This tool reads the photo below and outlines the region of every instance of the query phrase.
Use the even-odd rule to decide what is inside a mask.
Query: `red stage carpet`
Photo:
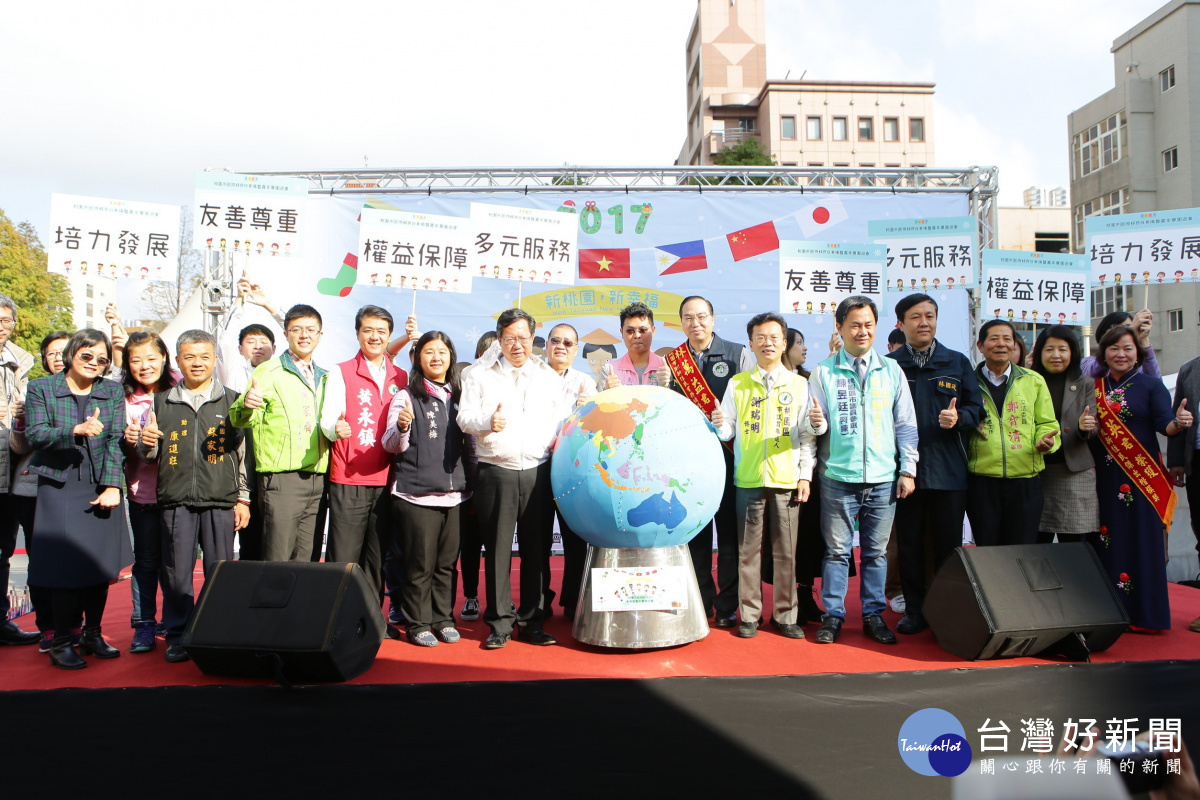
[[[559,639],[559,646],[538,647],[515,641],[499,652],[481,649],[489,629],[482,621],[458,623],[463,639],[459,644],[424,648],[401,641],[385,641],[372,668],[352,682],[356,684],[389,684],[568,679],[810,675],[824,673],[868,673],[1045,664],[1044,660],[1027,658],[968,663],[941,650],[931,631],[901,638],[897,646],[878,645],[864,636],[860,626],[853,624],[860,612],[857,581],[852,578],[846,626],[835,645],[816,645],[812,640],[817,625],[806,625],[807,641],[787,640],[766,625],[755,639],[741,640],[729,630],[714,629],[704,641],[662,650],[613,650],[580,645],[571,638],[570,626],[559,608],[545,627]],[[107,639],[122,650],[122,657],[107,661],[88,658],[89,668],[74,672],[53,669],[34,646],[0,649],[4,690],[29,690],[74,687],[92,688],[267,683],[205,676],[192,663],[169,664],[163,659],[164,643],[149,654],[128,654],[131,635],[129,582],[123,581],[112,587],[103,627]],[[1188,624],[1200,615],[1200,591],[1171,584],[1172,631],[1158,634],[1126,633],[1110,650],[1094,655],[1095,663],[1200,658],[1200,634],[1187,631]],[[17,620],[26,629],[34,628],[31,615]],[[893,629],[899,617],[889,611],[885,616]],[[561,558],[555,558],[556,585],[561,574]],[[770,608],[768,586],[763,608]],[[201,577],[197,563],[197,588]]]

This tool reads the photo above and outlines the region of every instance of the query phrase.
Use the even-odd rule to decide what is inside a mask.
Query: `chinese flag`
[[[580,279],[597,279],[630,278],[630,249],[582,249],[578,251],[579,267],[578,274]]]
[[[779,245],[779,239],[773,222],[768,222],[728,234],[727,238],[734,261],[739,261],[778,249]]]

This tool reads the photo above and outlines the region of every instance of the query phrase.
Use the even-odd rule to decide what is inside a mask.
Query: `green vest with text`
[[[736,374],[731,381],[737,412],[737,447],[735,451],[735,485],[742,488],[768,488],[794,489],[799,479],[796,451],[799,443],[792,440],[791,430],[802,413],[807,392],[806,379],[796,373],[783,371],[768,395],[763,384],[754,378],[754,369]]]

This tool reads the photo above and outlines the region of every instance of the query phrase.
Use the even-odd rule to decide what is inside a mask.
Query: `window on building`
[[[90,318],[93,317],[93,303],[86,303],[86,316]]]
[[[807,165],[808,167],[821,168],[824,166],[823,162],[808,162]]]
[[[860,163],[859,166],[861,168],[874,168],[876,164],[872,163]]]
[[[1175,68],[1173,65],[1160,72],[1160,86],[1162,92],[1166,92],[1175,85]]]
[[[781,138],[785,140],[792,140],[796,139],[795,116],[783,116],[781,119]]]
[[[899,141],[899,125],[898,118],[884,118],[883,123],[883,134],[885,142],[894,142]]]
[[[820,116],[808,116],[806,122],[806,139],[812,141],[818,141],[822,139],[822,120]]]
[[[858,141],[865,142],[869,142],[874,141],[873,117],[858,117]]]
[[[1164,172],[1172,171],[1178,167],[1178,147],[1174,147],[1162,152],[1163,166]]]
[[[921,163],[913,163],[911,166],[914,168],[925,168],[927,164]]]
[[[832,165],[836,168],[847,168],[851,165],[848,163],[840,163],[836,162]]]
[[[93,298],[94,290],[94,286],[90,283],[86,285],[86,297],[90,299]]]
[[[783,162],[782,165],[784,167],[795,167],[797,166],[797,162]]]
[[[900,168],[901,165],[898,163],[885,163],[885,168]]]
[[[1172,332],[1183,331],[1183,309],[1174,309],[1168,311],[1168,330]]]
[[[1124,132],[1125,122],[1124,113],[1118,113],[1095,125],[1073,137],[1073,171],[1075,180],[1120,160],[1125,152]]]
[[[913,117],[909,119],[910,127],[910,141],[915,142],[925,142],[925,136],[924,119],[920,117]]]
[[[835,141],[844,141],[848,140],[848,125],[846,117],[832,117],[832,139]]]
[[[1092,289],[1092,318],[1101,318],[1115,311],[1134,311],[1133,288],[1129,286],[1117,287],[1109,287]]]
[[[1128,213],[1129,193],[1124,189],[1120,189],[1074,207],[1074,240],[1077,248],[1082,248],[1084,241],[1084,221],[1087,217]]]

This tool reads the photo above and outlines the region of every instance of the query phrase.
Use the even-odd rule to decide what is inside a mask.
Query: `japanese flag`
[[[829,197],[798,210],[795,216],[803,234],[806,239],[812,239],[823,235],[824,231],[848,219],[848,215],[840,200],[835,197]]]

